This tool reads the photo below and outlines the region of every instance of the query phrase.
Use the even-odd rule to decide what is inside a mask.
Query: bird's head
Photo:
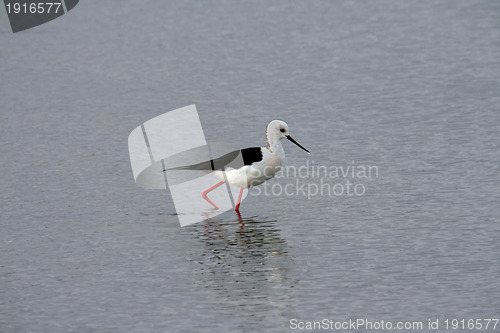
[[[269,143],[279,140],[283,139],[287,139],[295,144],[302,149],[309,153],[310,153],[307,149],[302,146],[297,142],[290,136],[287,123],[283,121],[279,120],[273,120],[268,124],[267,131],[267,135]]]

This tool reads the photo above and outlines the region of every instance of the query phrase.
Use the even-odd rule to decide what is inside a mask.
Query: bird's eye
[[[282,128],[281,127],[280,132],[284,133],[286,131],[284,130],[286,129]]]

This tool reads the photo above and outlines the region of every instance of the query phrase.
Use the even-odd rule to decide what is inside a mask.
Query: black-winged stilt
[[[202,192],[202,197],[216,209],[220,208],[213,201],[208,198],[208,193],[214,190],[226,182],[240,188],[238,199],[234,210],[239,213],[239,209],[244,188],[249,188],[259,185],[275,176],[280,170],[285,157],[284,149],[281,143],[281,139],[287,139],[295,144],[309,154],[310,152],[296,141],[289,135],[288,126],[284,121],[278,120],[273,120],[268,124],[266,132],[267,142],[267,147],[251,147],[238,150],[228,153],[218,158],[196,164],[168,169],[163,170],[164,172],[168,170],[198,170],[212,173],[222,180],[213,186]],[[232,163],[240,153],[244,164]]]

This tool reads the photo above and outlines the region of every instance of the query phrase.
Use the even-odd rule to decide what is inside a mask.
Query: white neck
[[[279,137],[275,135],[269,135],[269,133],[266,133],[267,135],[268,148],[272,153],[281,152],[279,153],[284,152],[283,147],[281,143],[281,141]]]

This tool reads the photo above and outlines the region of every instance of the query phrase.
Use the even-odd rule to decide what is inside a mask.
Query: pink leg
[[[206,190],[202,192],[202,197],[208,202],[216,209],[220,208],[212,202],[207,196],[207,194],[211,191],[215,189],[225,183],[222,181],[220,182]]]
[[[239,212],[239,208],[241,203],[241,200],[244,188],[242,187],[240,190],[239,195],[235,209],[235,211]]]

